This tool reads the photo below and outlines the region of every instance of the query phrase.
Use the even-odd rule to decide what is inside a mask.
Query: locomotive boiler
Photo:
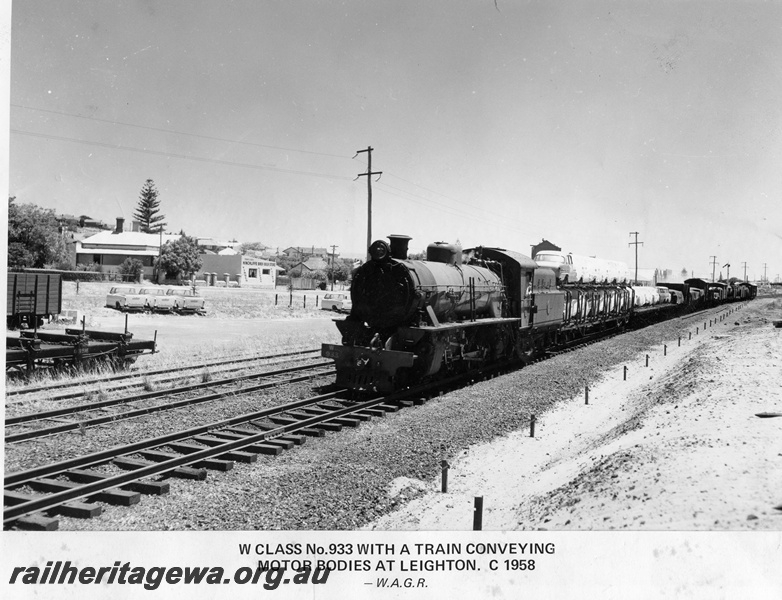
[[[419,380],[436,373],[464,370],[507,351],[505,341],[509,334],[502,334],[506,301],[502,275],[484,266],[462,263],[462,250],[459,246],[440,242],[429,244],[426,261],[407,259],[408,236],[389,236],[390,242],[374,241],[369,250],[371,259],[354,272],[351,290],[352,309],[347,319],[335,321],[342,335],[342,345],[323,344],[322,356],[335,359],[337,371],[337,384],[364,391],[389,391],[403,387],[409,380]]]
[[[427,249],[427,261],[407,260],[407,236],[390,236],[391,244],[378,240],[368,250],[372,259],[354,274],[351,295],[353,306],[352,316],[368,324],[370,328],[380,331],[405,324],[420,323],[422,318],[428,318],[432,325],[488,315],[496,317],[501,316],[503,296],[502,282],[499,276],[486,268],[462,264],[462,249],[458,246],[441,242],[431,243]]]

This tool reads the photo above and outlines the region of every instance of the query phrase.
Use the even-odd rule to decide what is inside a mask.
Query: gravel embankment
[[[211,474],[206,483],[173,480],[169,497],[146,497],[132,510],[108,507],[101,517],[87,521],[62,519],[62,529],[118,530],[339,529],[356,529],[391,511],[421,493],[422,482],[439,478],[441,459],[454,457],[471,445],[488,441],[527,426],[530,414],[539,415],[560,401],[583,392],[584,382],[596,382],[606,368],[621,364],[658,343],[676,344],[677,335],[687,331],[694,321],[677,319],[614,338],[530,366],[515,373],[476,384],[381,419],[313,441],[275,458],[261,456],[255,465],[238,465],[229,473]],[[395,481],[405,488],[389,495],[389,486]],[[138,428],[137,435],[147,437],[154,434],[151,430]]]

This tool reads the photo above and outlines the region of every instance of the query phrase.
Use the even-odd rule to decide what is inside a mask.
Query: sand
[[[590,389],[588,405],[583,394],[562,403],[537,419],[534,439],[529,430],[519,431],[488,444],[470,447],[450,463],[448,493],[441,493],[440,482],[394,482],[388,491],[390,495],[412,483],[427,493],[365,527],[380,530],[471,530],[475,496],[483,497],[482,529],[487,530],[782,530],[782,329],[774,328],[771,321],[782,317],[782,301],[761,298],[732,313],[727,319],[696,335],[693,321],[693,339],[669,345],[665,356],[663,346],[651,350],[648,368],[644,352],[629,362],[626,381],[622,367],[606,370],[602,382]],[[780,417],[760,418],[758,413],[778,413]]]

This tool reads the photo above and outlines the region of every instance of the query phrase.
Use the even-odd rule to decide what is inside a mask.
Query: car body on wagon
[[[137,288],[129,286],[116,286],[111,288],[107,295],[106,306],[123,311],[145,311],[147,304],[146,297],[140,294]]]
[[[352,304],[350,296],[348,293],[344,293],[330,292],[325,295],[321,303],[321,309],[326,310],[331,310],[340,312],[348,312],[352,309]]]
[[[191,313],[203,314],[205,311],[205,301],[203,297],[199,295],[197,291],[189,288],[170,288],[166,291],[167,295],[174,298],[174,311],[184,314]]]

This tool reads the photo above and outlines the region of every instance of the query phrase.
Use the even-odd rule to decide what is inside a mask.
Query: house
[[[93,219],[86,215],[80,215],[78,218],[78,223],[79,227],[84,228],[106,229],[110,229],[110,227],[101,221]]]
[[[312,257],[304,261],[297,263],[290,268],[289,273],[293,276],[306,276],[306,274],[317,270],[328,271],[330,263],[322,258],[318,257]]]
[[[117,224],[113,230],[100,232],[75,242],[75,257],[77,265],[84,265],[97,264],[100,272],[116,272],[118,268],[128,257],[142,261],[144,278],[152,278],[154,261],[159,256],[161,246],[167,242],[179,239],[181,235],[168,233],[156,233],[152,234],[135,231],[128,232],[124,231],[124,219],[117,217]]]
[[[542,251],[561,251],[561,248],[552,243],[545,239],[543,239],[540,243],[532,246],[531,251],[531,257],[533,257]]]
[[[197,242],[199,249],[203,251],[208,250],[217,253],[227,248],[235,249],[240,245],[238,241],[234,240],[229,241],[227,240],[221,240],[209,237],[198,237]]]
[[[321,248],[313,246],[300,246],[296,247],[290,247],[283,250],[283,254],[287,257],[301,261],[306,261],[308,258],[317,257],[327,260],[331,255],[327,248]],[[332,256],[339,256],[336,254]]]

